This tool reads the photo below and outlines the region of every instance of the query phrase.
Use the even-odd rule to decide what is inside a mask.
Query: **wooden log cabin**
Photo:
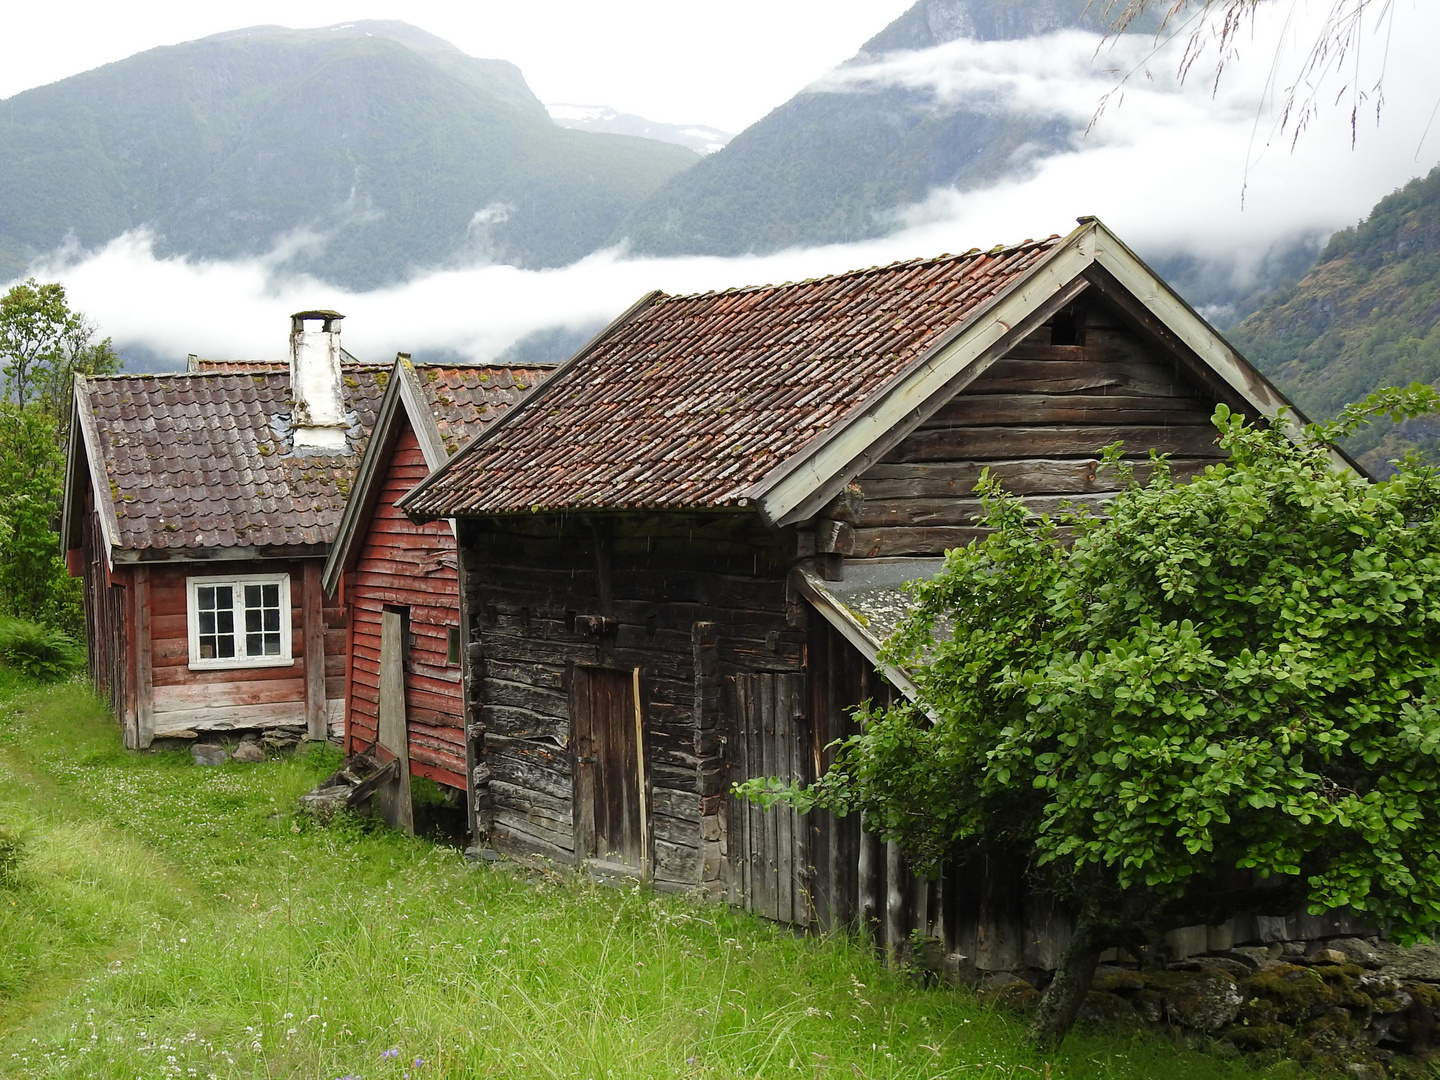
[[[468,672],[471,800],[491,845],[680,890],[702,889],[779,920],[823,928],[869,924],[896,949],[918,931],[946,954],[982,968],[1049,967],[1065,937],[1064,912],[1020,889],[1018,864],[962,868],[935,883],[920,882],[856,820],[760,811],[730,798],[731,782],[765,774],[809,781],[828,765],[831,742],[851,731],[854,706],[915,691],[903,671],[876,670],[879,642],[904,610],[903,583],[933,574],[944,551],[976,536],[974,481],[988,467],[1037,510],[1110,496],[1112,479],[1096,470],[1099,448],[1122,438],[1133,455],[1171,454],[1177,470],[1195,470],[1223,456],[1209,419],[1217,401],[1250,416],[1273,417],[1288,402],[1101,223],[1085,218],[1070,236],[875,268],[795,284],[642,299],[505,416],[400,502],[412,516],[457,521]]]
[[[321,574],[380,396],[386,368],[357,363],[339,344],[340,314],[317,310],[292,317],[290,362],[198,362],[185,372],[76,379],[63,507],[62,540],[71,574],[83,578],[90,675],[122,724],[126,746],[144,749],[155,739],[243,729],[302,728],[311,739],[323,739],[339,724],[344,688],[346,613],[322,596]]]
[[[396,668],[395,685],[401,688],[399,725],[407,734],[404,752],[411,773],[464,792],[467,770],[463,687],[461,683],[461,618],[454,525],[445,521],[413,522],[394,505],[397,499],[493,422],[547,372],[540,368],[414,364],[403,353],[396,361],[322,577],[325,595],[349,612],[343,743],[348,756],[374,747],[380,731],[382,670],[387,664]],[[393,619],[392,641],[385,638],[386,614]]]

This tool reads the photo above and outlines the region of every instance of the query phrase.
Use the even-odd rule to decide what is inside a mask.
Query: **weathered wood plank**
[[[289,676],[270,680],[251,680],[231,682],[217,680],[213,682],[155,686],[152,698],[155,714],[186,708],[223,708],[230,705],[248,705],[294,703],[300,706],[303,715],[305,696],[304,682],[301,678]]]
[[[985,512],[980,498],[925,498],[882,500],[866,500],[859,515],[861,529],[887,526],[903,526],[926,527],[933,526],[974,525]],[[1065,504],[1099,510],[1119,492],[1113,491],[1089,493],[1022,497],[1025,507],[1033,514],[1055,514]],[[852,538],[851,553],[863,546],[857,538],[861,530],[856,530]]]
[[[1036,427],[981,426],[943,430],[922,430],[911,435],[884,459],[886,463],[950,460],[1013,459],[1022,456],[1092,458],[1105,446],[1122,440],[1128,453],[1137,454],[1150,450],[1190,457],[1222,457],[1226,454],[1215,444],[1217,432],[1208,424],[1167,426],[1111,425]]]
[[[318,561],[310,560],[305,565],[302,577],[302,608],[307,736],[312,741],[325,741],[328,737],[325,707],[325,629],[323,615],[323,591],[321,582],[322,568]]]
[[[154,732],[157,737],[180,731],[226,731],[258,728],[304,726],[304,706],[302,700],[291,702],[245,705],[226,705],[156,711],[154,719]]]
[[[994,365],[966,389],[967,394],[1034,392],[1062,394],[1104,390],[1156,397],[1191,397],[1195,389],[1175,373],[1171,367],[1148,361],[1080,359],[1026,359],[1011,355]]]
[[[974,539],[983,538],[989,530],[975,527],[953,526],[918,528],[881,528],[856,530],[854,556],[861,558],[877,558],[912,555],[939,555],[950,549],[964,546]]]
[[[1076,460],[1029,458],[1010,461],[919,462],[875,465],[857,479],[866,501],[963,496],[972,494],[982,472],[987,469],[1010,492],[1017,495],[1078,494],[1113,490],[1116,474],[1110,470],[1099,471],[1099,461],[1093,458]],[[1186,478],[1193,477],[1216,460],[1212,457],[1197,459],[1171,458],[1170,466],[1175,476]],[[1144,460],[1131,459],[1138,480],[1149,477],[1150,467]]]
[[[777,806],[768,813],[775,821],[776,830],[775,869],[777,893],[775,917],[782,921],[794,921],[795,900],[793,887],[795,874],[794,853],[796,843],[793,810],[787,806]],[[794,741],[793,721],[788,692],[788,680],[782,675],[764,675],[771,696],[772,732],[775,771],[767,774],[789,780],[794,775],[791,749]]]
[[[399,761],[399,777],[377,793],[381,814],[388,824],[409,834],[414,832],[413,805],[410,788],[409,745],[405,709],[403,621],[399,613],[386,611],[382,621],[381,670],[378,719],[378,744]]]
[[[149,746],[154,739],[155,713],[153,679],[150,572],[147,566],[136,567],[134,575],[135,631],[135,709],[138,744],[141,748]]]
[[[1165,398],[1120,394],[1083,395],[1021,394],[966,394],[958,396],[941,408],[922,425],[921,430],[959,426],[1042,423],[1047,424],[1125,423],[1140,424],[1201,423],[1207,421],[1213,409],[1207,402],[1193,398]]]

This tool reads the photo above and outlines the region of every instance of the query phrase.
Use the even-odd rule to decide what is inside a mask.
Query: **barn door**
[[[574,799],[577,857],[629,872],[646,873],[647,853],[641,721],[637,703],[638,670],[576,667],[572,679],[572,703],[575,795]]]
[[[804,782],[812,781],[805,701],[805,677],[801,674],[755,673],[729,677],[726,684],[727,770],[732,783],[756,777],[776,777]],[[808,831],[799,815],[788,806],[778,805],[767,811],[747,801],[731,799],[728,831],[734,882],[738,887],[746,909],[769,918],[808,926],[813,918],[808,885],[811,876],[807,838]]]

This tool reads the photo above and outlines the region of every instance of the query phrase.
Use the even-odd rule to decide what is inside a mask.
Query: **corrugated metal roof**
[[[749,487],[888,383],[939,339],[1039,263],[1060,241],[1057,237],[987,251],[906,262],[808,281],[687,296],[659,296],[558,370],[529,402],[458,455],[440,474],[404,501],[411,512],[439,516],[572,508],[673,508],[734,506]]]
[[[288,370],[251,369],[243,375],[206,372],[119,376],[86,380],[88,401],[118,523],[117,545],[123,549],[188,549],[329,544],[333,539],[358,461],[373,423],[385,373],[371,366],[346,366],[343,373],[348,406],[357,414],[347,455],[294,457],[288,424],[291,407]]]

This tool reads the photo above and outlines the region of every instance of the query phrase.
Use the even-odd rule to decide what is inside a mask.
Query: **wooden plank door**
[[[787,673],[754,673],[729,677],[726,682],[727,768],[732,783],[760,776],[807,782],[812,781],[805,699],[805,676]],[[735,871],[732,878],[746,909],[774,920],[809,926],[813,916],[809,885],[812,874],[809,857],[808,831],[802,818],[789,806],[778,805],[767,811],[749,801],[730,800],[729,843]]]
[[[572,679],[572,711],[574,759],[574,803],[577,857],[628,872],[645,873],[648,866],[641,720],[637,705],[638,670],[575,667]]]

